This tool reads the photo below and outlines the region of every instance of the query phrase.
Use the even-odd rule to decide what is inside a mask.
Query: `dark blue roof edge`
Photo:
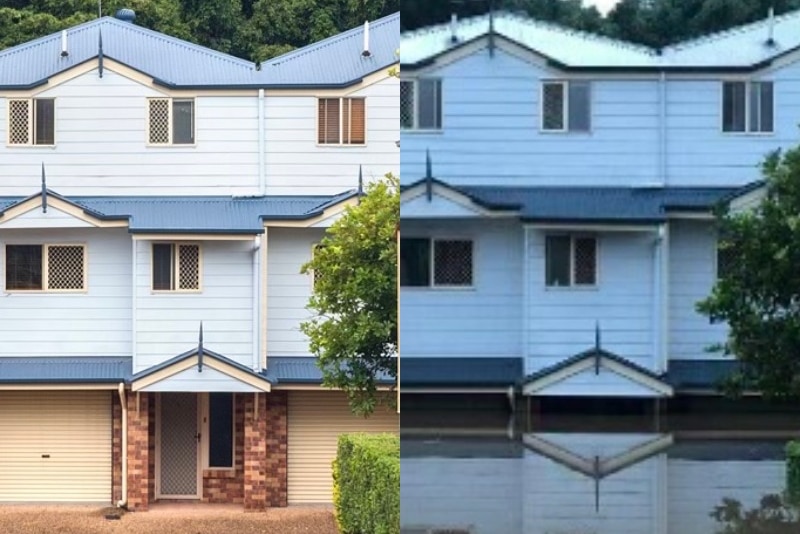
[[[518,204],[513,204],[491,203],[477,197],[463,190],[459,187],[435,178],[421,178],[416,181],[401,187],[401,193],[407,190],[423,185],[427,182],[450,190],[466,197],[477,205],[489,210],[518,210],[522,207]]]
[[[265,233],[263,228],[257,229],[199,229],[195,228],[191,229],[185,229],[155,228],[151,229],[143,228],[138,228],[134,229],[130,229],[128,233],[135,234],[175,234],[198,235],[204,235],[208,234],[215,235],[256,235]]]
[[[667,217],[661,218],[618,218],[614,219],[598,218],[585,218],[567,217],[563,218],[547,217],[532,217],[528,216],[519,218],[523,222],[542,224],[574,224],[578,225],[591,224],[621,225],[626,224],[634,224],[644,226],[657,224],[661,224],[667,221]]]
[[[131,378],[131,383],[146,377],[154,373],[167,368],[173,365],[189,358],[197,354],[199,349],[194,348],[133,375]],[[227,364],[251,375],[266,381],[272,383],[271,379],[266,376],[263,371],[257,372],[242,364],[204,347],[203,350],[203,355],[208,356],[221,362]]]
[[[47,195],[51,196],[82,210],[85,213],[100,220],[128,220],[130,216],[120,215],[106,215],[91,209],[79,203],[75,202],[64,196],[48,188],[45,190]],[[42,192],[38,192],[6,206],[0,212],[0,217],[3,217],[8,210],[32,200],[42,196]]]
[[[126,377],[100,379],[100,378],[85,379],[75,378],[53,379],[8,379],[0,376],[0,384],[29,384],[33,385],[48,384],[116,384],[120,383],[129,384],[130,380]]]
[[[634,65],[626,66],[608,65],[584,66],[568,64],[546,55],[540,51],[503,34],[495,34],[495,38],[499,37],[545,59],[547,65],[565,72],[613,72],[636,73],[680,72],[693,73],[744,73],[756,71],[769,67],[774,61],[798,50],[800,46],[788,49],[768,59],[745,65],[733,65],[729,66],[721,65],[700,66],[690,65]],[[471,39],[460,41],[457,45],[412,63],[400,63],[401,70],[416,70],[433,65],[439,58],[489,37],[488,31]],[[650,49],[654,54],[658,49]]]
[[[519,387],[566,368],[579,362],[599,356],[607,358],[633,370],[665,384],[670,385],[665,379],[667,373],[656,373],[633,362],[623,357],[603,349],[592,348],[565,359],[557,363],[534,372],[522,378],[518,383]]]
[[[766,180],[762,179],[751,182],[737,189],[731,193],[721,198],[720,201],[722,203],[729,203],[735,199],[766,186],[767,184]]]
[[[320,379],[307,379],[285,378],[281,379],[269,377],[266,371],[262,371],[262,376],[266,378],[274,385],[293,384],[297,385],[301,384],[312,385],[323,385],[322,380]],[[377,378],[376,383],[381,386],[386,385],[393,385],[395,380]]]

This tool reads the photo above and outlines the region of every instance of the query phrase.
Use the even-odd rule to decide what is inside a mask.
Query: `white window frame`
[[[367,98],[354,96],[318,96],[316,104],[316,145],[321,148],[328,147],[349,147],[362,148],[367,146],[368,142],[368,121]],[[364,143],[344,143],[343,104],[344,100],[364,100]],[[339,143],[320,143],[319,140],[319,100],[330,100],[333,99],[339,99]],[[352,126],[352,115],[351,113],[348,123]],[[349,106],[350,114],[353,107]]]
[[[210,466],[210,394],[206,392],[199,395],[201,420],[200,424],[201,442],[201,465],[203,470],[218,471],[235,471],[237,467],[236,458],[236,440],[237,436],[236,427],[236,404],[237,400],[235,392],[231,392],[232,398],[232,465],[228,467]]]
[[[573,80],[580,82],[587,84],[589,93],[588,114],[589,129],[583,130],[569,130],[569,123],[570,97],[570,84],[572,80],[543,80],[540,85],[539,111],[540,121],[540,132],[550,134],[550,133],[561,134],[584,135],[591,134],[594,126],[593,115],[593,83],[589,80]],[[563,99],[562,116],[562,129],[545,128],[544,106],[545,98],[545,85],[560,85],[562,88]]]
[[[152,241],[150,245],[150,289],[152,294],[173,294],[202,293],[203,289],[203,248],[200,242],[180,241]],[[171,277],[174,282],[175,289],[154,289],[153,269],[154,257],[154,246],[158,244],[174,246]],[[198,289],[180,289],[180,282],[178,278],[180,274],[180,246],[198,246]]]
[[[438,77],[422,77],[418,78],[401,78],[401,82],[408,82],[412,83],[413,106],[412,117],[412,126],[409,128],[403,128],[401,123],[401,131],[406,132],[435,133],[442,133],[444,129],[443,126],[444,121],[443,98],[444,83],[442,78]],[[437,128],[419,128],[419,105],[420,101],[419,94],[419,80],[424,80],[437,82],[440,86],[438,94],[442,95],[439,102],[435,103],[435,109],[438,113],[439,119],[439,124]]]
[[[56,128],[57,120],[57,111],[56,98],[52,97],[33,97],[29,98],[8,98],[6,109],[6,145],[11,148],[30,147],[54,148],[57,143],[57,133]],[[35,113],[35,100],[53,100],[53,144],[39,144],[35,143],[36,132]],[[11,143],[11,103],[18,101],[27,101],[29,105],[28,122],[28,143]]]
[[[738,78],[722,79],[719,86],[720,103],[719,108],[719,132],[727,136],[774,136],[776,128],[777,110],[776,100],[775,81],[766,79],[762,80],[758,79],[754,80]],[[751,91],[753,84],[760,84],[764,82],[772,84],[772,131],[763,131],[753,130],[750,116],[751,104]],[[743,83],[745,87],[745,107],[744,111],[745,123],[745,129],[741,131],[726,131],[724,122],[725,102],[725,83]]]
[[[545,250],[544,259],[545,263],[544,270],[544,285],[547,290],[594,290],[600,287],[600,241],[598,236],[590,234],[568,234],[550,233],[545,235],[545,242],[544,246]],[[546,241],[548,237],[570,237],[570,244],[569,285],[549,285],[547,279],[547,264],[548,262]],[[595,246],[595,269],[594,284],[575,284],[575,278],[576,264],[575,260],[576,242],[579,239],[593,239]]]
[[[40,243],[18,242],[5,242],[2,247],[3,253],[3,284],[5,293],[24,294],[63,293],[70,293],[75,294],[88,292],[88,247],[86,243]],[[42,246],[42,289],[8,289],[6,286],[6,280],[5,271],[7,267],[7,246]],[[48,287],[49,277],[49,262],[48,260],[50,247],[81,247],[83,250],[83,280],[81,289],[52,289]]]
[[[197,143],[196,130],[196,114],[197,112],[196,99],[192,97],[179,98],[165,97],[147,97],[146,114],[146,123],[145,142],[147,147],[195,147]],[[173,122],[173,102],[192,101],[192,114],[191,121],[192,135],[193,143],[174,143],[173,134],[174,127]],[[168,101],[168,123],[169,143],[151,143],[150,138],[151,117],[150,110],[150,102],[155,100]]]

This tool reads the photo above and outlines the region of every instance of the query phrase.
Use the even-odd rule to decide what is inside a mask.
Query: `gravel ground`
[[[4,505],[0,508],[0,533],[7,534],[201,534],[209,533],[236,534],[338,534],[330,508],[292,508],[272,509],[262,513],[245,513],[238,509],[225,509],[209,507],[205,510],[189,507],[182,509],[178,507],[142,513],[126,513],[118,520],[108,520],[103,515],[114,510],[83,506],[32,506]]]

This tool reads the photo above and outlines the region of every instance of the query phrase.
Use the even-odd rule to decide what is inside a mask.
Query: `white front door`
[[[198,397],[196,393],[161,393],[158,400],[156,434],[156,498],[181,499],[200,499],[202,492],[199,447],[200,440],[198,420]]]

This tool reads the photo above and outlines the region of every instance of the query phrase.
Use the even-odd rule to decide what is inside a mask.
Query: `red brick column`
[[[267,428],[267,394],[263,393],[245,395],[244,434],[244,462],[243,485],[243,499],[245,511],[260,511],[266,508],[267,491],[266,486],[266,443],[265,439]]]
[[[136,511],[147,511],[150,500],[150,480],[151,476],[150,459],[150,425],[150,408],[150,395],[146,393],[139,393],[139,403],[137,411],[137,393],[128,392],[127,402],[128,414],[128,444],[127,448],[128,458],[128,509]]]
[[[267,505],[271,507],[284,507],[288,505],[287,477],[288,451],[287,421],[288,401],[287,391],[269,393],[267,400],[268,409],[267,420],[266,451]]]
[[[246,511],[256,511],[271,507],[287,506],[287,397],[285,392],[268,393],[257,394],[258,402],[256,410],[255,394],[246,394],[244,421],[244,476],[243,493],[244,507]]]

